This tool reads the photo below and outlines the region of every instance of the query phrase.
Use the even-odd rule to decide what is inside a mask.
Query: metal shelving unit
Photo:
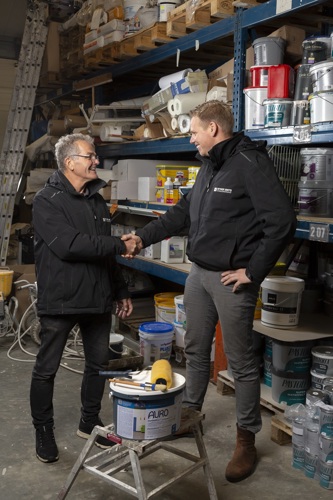
[[[117,256],[118,263],[126,266],[152,275],[161,278],[181,285],[185,285],[185,282],[190,270],[191,264],[170,264],[164,263],[158,260],[149,259],[142,257],[138,256],[133,259],[129,260],[119,256]]]

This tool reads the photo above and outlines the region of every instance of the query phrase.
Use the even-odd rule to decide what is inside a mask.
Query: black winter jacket
[[[275,168],[266,151],[264,141],[252,141],[241,132],[233,137],[214,146],[209,153],[209,157],[196,156],[203,162],[194,185],[190,192],[158,219],[153,221],[137,232],[146,246],[173,235],[183,234],[184,229],[188,228],[188,238],[187,255],[191,261],[208,270],[221,271],[233,269],[246,268],[256,282],[260,283],[273,267],[287,244],[292,239],[296,226],[296,219],[290,200],[277,176]]]
[[[98,178],[88,184],[88,192],[85,196],[77,193],[69,181],[60,171],[56,171],[49,179],[44,188],[36,194],[33,204],[33,223],[35,235],[34,248],[38,291],[37,306],[39,315],[78,314],[101,314],[112,310],[112,300],[130,297],[120,270],[115,260],[115,255],[125,253],[126,247],[119,238],[111,236],[111,225],[110,214],[106,204],[98,190],[107,184]]]

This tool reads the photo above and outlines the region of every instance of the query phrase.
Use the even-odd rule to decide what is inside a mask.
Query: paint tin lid
[[[141,332],[151,334],[163,334],[171,332],[173,332],[173,326],[171,323],[161,322],[145,322],[140,325],[139,330]]]

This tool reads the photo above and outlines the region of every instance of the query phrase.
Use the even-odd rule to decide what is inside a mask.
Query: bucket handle
[[[332,102],[326,99],[319,94],[321,93],[318,93],[317,96],[318,97],[331,105],[332,105]]]
[[[332,68],[327,68],[327,69],[323,71],[323,72],[315,81],[317,82],[326,75],[332,71]]]
[[[282,301],[278,303],[274,304],[263,302],[262,305],[265,306],[270,306],[279,307],[289,300],[289,298],[287,298]]]
[[[301,201],[303,200],[298,200],[297,203],[300,204],[305,204],[310,205],[318,201],[319,200],[320,200],[327,197],[327,194],[323,194],[325,195],[312,199],[314,200],[308,200],[310,201],[305,200]]]
[[[263,102],[259,103],[261,102],[258,102],[247,94],[247,97],[251,100],[256,104],[261,105],[259,106],[263,106]]]
[[[111,346],[111,345],[110,343],[109,348],[113,353],[117,355],[122,354],[124,350],[123,346],[122,345],[122,349],[118,351],[114,350]]]

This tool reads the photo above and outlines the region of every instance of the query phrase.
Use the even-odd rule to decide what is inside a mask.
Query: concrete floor
[[[54,401],[56,426],[55,432],[60,454],[60,460],[53,464],[43,464],[35,456],[34,430],[31,424],[29,405],[29,391],[32,363],[13,361],[7,356],[7,352],[14,339],[0,337],[0,364],[1,382],[0,405],[0,499],[50,500],[56,498],[84,445],[85,441],[76,436],[80,405],[80,375],[61,368],[56,379],[56,388]],[[204,440],[210,460],[219,500],[270,500],[315,498],[319,499],[332,499],[332,491],[325,490],[315,481],[304,477],[302,472],[291,467],[292,445],[279,446],[271,441],[271,412],[262,408],[263,428],[257,437],[259,461],[256,471],[251,477],[237,484],[228,483],[223,476],[225,468],[234,448],[235,430],[234,395],[218,395],[215,384],[210,383],[205,403]],[[69,499],[126,500],[134,497],[81,470],[68,496]],[[184,460],[164,452],[159,452],[142,462],[143,479],[148,491],[170,478],[184,465]],[[202,468],[159,496],[162,500],[208,500],[208,493]],[[112,406],[106,386],[101,417],[106,425],[112,422]],[[171,443],[190,453],[197,452],[193,438],[183,438]],[[32,359],[17,347],[11,352],[11,356],[23,359]],[[36,345],[28,338],[26,347],[29,352],[36,351]],[[77,361],[68,361],[69,366],[81,369],[82,364]]]

